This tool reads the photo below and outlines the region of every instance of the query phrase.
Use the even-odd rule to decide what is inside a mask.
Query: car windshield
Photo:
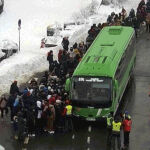
[[[110,101],[111,95],[111,79],[109,78],[90,78],[86,77],[79,78],[75,77],[74,79],[73,77],[72,92],[72,99],[76,101],[88,101],[92,102],[104,103]]]

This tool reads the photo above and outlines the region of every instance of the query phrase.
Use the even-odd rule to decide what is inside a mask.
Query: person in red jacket
[[[124,147],[128,146],[126,147],[128,147],[129,143],[129,136],[131,129],[131,127],[132,123],[131,118],[130,118],[126,116],[125,119],[124,119],[122,124],[123,124],[124,138]]]

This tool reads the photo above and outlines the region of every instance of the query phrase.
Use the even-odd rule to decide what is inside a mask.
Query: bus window
[[[96,80],[94,79],[96,78],[92,78],[95,80],[89,79],[86,79],[81,81],[77,79],[73,79],[74,81],[74,83],[72,93],[72,97],[71,99],[75,101],[82,101],[86,102],[90,101],[92,104],[92,102],[95,103],[95,102],[102,103],[106,103],[111,101],[111,80],[106,80],[108,81],[99,82],[102,80]]]

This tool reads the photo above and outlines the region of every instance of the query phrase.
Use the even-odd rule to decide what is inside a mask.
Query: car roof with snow
[[[3,50],[10,50],[14,49],[18,50],[18,44],[10,40],[6,39],[4,41],[3,39],[0,43],[0,48]]]

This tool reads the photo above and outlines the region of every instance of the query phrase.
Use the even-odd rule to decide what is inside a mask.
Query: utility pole
[[[19,37],[19,52],[20,50],[20,36],[21,24],[21,19],[18,20],[18,25]]]

